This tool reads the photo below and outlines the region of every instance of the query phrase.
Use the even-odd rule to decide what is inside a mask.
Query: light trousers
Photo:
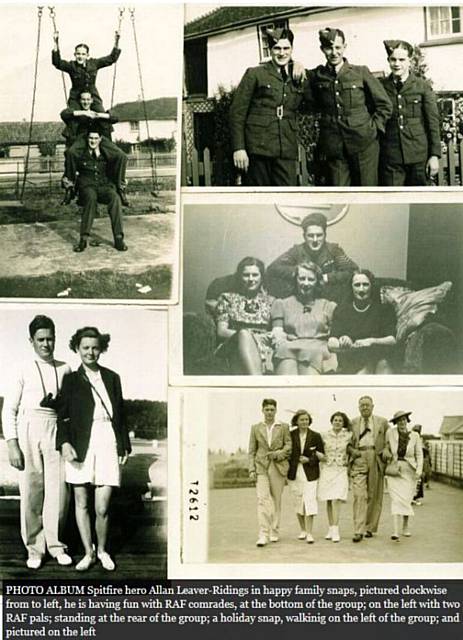
[[[256,489],[257,493],[257,509],[259,532],[259,536],[269,537],[269,535],[278,535],[281,512],[281,498],[285,483],[286,478],[278,470],[273,461],[271,461],[266,473],[257,475]]]

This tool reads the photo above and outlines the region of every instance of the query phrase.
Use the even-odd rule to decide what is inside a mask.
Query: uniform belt
[[[256,112],[250,112],[247,116],[256,116],[267,115],[267,114],[276,116],[277,119],[288,119],[295,120],[296,115],[294,111],[283,105],[280,105],[276,107],[259,107]]]
[[[361,446],[357,448],[361,451],[371,450],[375,450],[375,447],[373,446]]]
[[[392,117],[393,121],[398,121],[410,123],[414,124],[422,123],[424,124],[423,118],[419,117],[409,117],[405,116],[402,114],[398,114]]]
[[[365,107],[347,108],[343,108],[341,113],[336,112],[330,113],[325,113],[321,115],[321,121],[328,121],[337,120],[339,115],[344,116],[342,117],[355,115],[364,113],[369,111]]]

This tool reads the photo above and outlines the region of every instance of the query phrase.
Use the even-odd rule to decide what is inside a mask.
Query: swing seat
[[[8,201],[0,201],[0,207],[9,208],[20,208],[24,206],[24,203],[20,201],[14,200],[10,200],[12,201],[6,200]]]

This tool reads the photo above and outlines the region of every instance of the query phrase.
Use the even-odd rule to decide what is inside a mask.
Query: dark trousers
[[[375,139],[370,145],[363,150],[354,154],[348,154],[344,148],[343,158],[326,159],[326,186],[378,186],[378,175],[379,143]]]
[[[108,168],[111,180],[115,185],[117,189],[126,186],[126,176],[127,156],[119,147],[106,137],[102,137],[100,145],[101,150],[108,163]],[[74,182],[76,177],[77,164],[81,156],[87,145],[87,141],[85,136],[79,136],[65,152],[65,167],[64,176]]]
[[[427,186],[427,181],[426,170],[425,163],[410,164],[394,163],[387,163],[385,162],[380,164],[380,180],[381,186]]]
[[[83,207],[80,232],[80,236],[90,235],[94,219],[96,215],[98,203],[104,204],[108,206],[108,211],[111,221],[112,230],[114,238],[117,236],[123,236],[122,211],[120,196],[112,186],[103,185],[101,186],[84,186],[79,189],[79,202]]]
[[[245,186],[297,186],[296,164],[296,160],[292,160],[255,155],[249,155],[249,168],[247,174],[245,174]]]

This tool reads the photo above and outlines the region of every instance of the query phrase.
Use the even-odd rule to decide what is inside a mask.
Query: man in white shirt
[[[382,508],[385,460],[382,455],[386,447],[386,433],[389,427],[388,419],[373,415],[374,404],[372,398],[368,396],[362,396],[359,400],[359,406],[360,416],[355,418],[352,422],[352,440],[348,450],[352,461],[350,471],[352,482],[354,530],[353,542],[360,542],[363,537],[370,539],[377,530]]]
[[[279,538],[279,528],[281,509],[281,498],[289,467],[289,460],[292,444],[288,425],[275,420],[277,405],[274,399],[264,399],[262,403],[262,410],[264,417],[264,422],[257,423],[251,427],[249,446],[249,473],[251,480],[256,481],[257,501],[257,509],[259,532],[257,546],[262,547],[269,542],[277,542]]]
[[[56,410],[57,398],[63,379],[72,369],[65,363],[54,359],[55,329],[53,321],[46,316],[40,315],[34,318],[29,326],[30,341],[35,355],[24,363],[17,375],[12,378],[11,387],[6,395],[2,415],[3,434],[7,443],[10,464],[19,470],[21,536],[28,553],[27,568],[38,569],[41,565],[46,552],[56,559],[59,565],[66,566],[73,563],[62,540],[62,532],[67,514],[68,494],[64,478],[64,464],[55,444],[57,415]]]

